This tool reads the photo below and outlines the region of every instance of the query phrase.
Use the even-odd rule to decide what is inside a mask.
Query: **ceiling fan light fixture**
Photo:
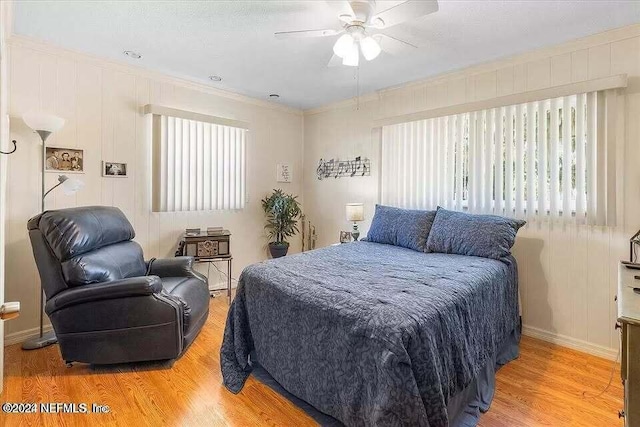
[[[374,59],[381,53],[381,48],[379,44],[376,40],[371,37],[364,37],[360,42],[360,48],[364,57],[368,62]]]
[[[338,39],[334,45],[333,50],[336,55],[344,59],[348,55],[349,55],[355,45],[353,36],[350,34],[344,34]]]
[[[353,66],[355,67],[359,65],[359,49],[357,44],[353,44],[350,50],[347,55],[343,57],[343,65],[348,66]]]

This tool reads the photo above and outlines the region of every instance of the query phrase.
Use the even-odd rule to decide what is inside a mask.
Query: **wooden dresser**
[[[624,387],[624,412],[620,411],[620,416],[624,418],[626,427],[640,427],[640,293],[634,293],[634,287],[640,288],[640,279],[635,279],[635,275],[640,278],[640,270],[626,268],[624,265],[620,264],[618,285],[617,304],[618,326],[622,334],[621,363],[621,374]]]

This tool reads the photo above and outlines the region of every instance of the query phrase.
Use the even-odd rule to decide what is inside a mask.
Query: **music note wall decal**
[[[333,159],[328,160],[320,159],[319,162],[316,173],[319,180],[332,177],[335,178],[343,177],[366,176],[370,176],[371,168],[370,163],[370,159],[359,156],[352,159],[345,160]]]

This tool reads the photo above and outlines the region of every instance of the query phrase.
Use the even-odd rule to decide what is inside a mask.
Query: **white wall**
[[[481,100],[606,76],[627,73],[630,81],[625,95],[624,188],[624,224],[615,228],[562,226],[545,224],[528,225],[519,232],[514,251],[519,263],[524,331],[529,334],[608,357],[615,357],[618,337],[613,327],[616,317],[614,298],[617,281],[617,261],[628,257],[627,239],[640,227],[640,126],[640,25],[635,25],[498,61],[477,66],[363,97],[358,111],[354,100],[344,102],[305,112],[304,191],[307,215],[317,226],[320,247],[337,241],[339,229],[348,230],[349,225],[344,218],[344,205],[349,202],[365,202],[367,220],[360,229],[366,232],[378,198],[379,136],[373,129],[374,120],[456,104]],[[348,157],[358,155],[366,156],[372,159],[373,176],[318,180],[315,173],[319,158]]]
[[[224,226],[232,232],[231,247],[234,257],[233,275],[236,279],[244,266],[266,258],[263,215],[259,201],[272,189],[278,187],[302,197],[303,118],[300,111],[216,90],[125,65],[71,52],[20,37],[10,39],[11,136],[19,141],[19,151],[9,158],[6,236],[6,299],[22,301],[22,316],[7,325],[7,342],[14,342],[35,331],[38,325],[39,280],[26,229],[27,220],[40,212],[40,139],[27,128],[19,117],[28,110],[40,108],[66,118],[66,126],[48,139],[47,145],[83,148],[85,157],[85,173],[78,177],[86,183],[85,188],[73,196],[66,196],[60,191],[53,192],[47,199],[47,209],[86,205],[111,205],[120,207],[132,223],[147,258],[173,256],[181,232],[188,227]],[[248,161],[247,185],[249,201],[244,211],[232,212],[152,213],[150,207],[150,140],[148,122],[139,107],[149,103],[248,122],[251,130],[247,149]],[[129,178],[103,178],[100,171],[102,160],[128,162]],[[287,184],[276,184],[276,163],[292,164],[294,181]],[[46,173],[47,187],[53,185],[58,175]],[[299,251],[300,238],[292,239],[291,252]],[[224,280],[214,274],[211,282]]]

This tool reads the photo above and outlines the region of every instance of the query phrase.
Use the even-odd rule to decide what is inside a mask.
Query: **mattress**
[[[221,367],[225,386],[232,392],[239,393],[252,368],[249,355],[253,352],[264,369],[289,393],[347,425],[413,425],[436,426],[448,425],[453,415],[446,410],[450,401],[471,385],[495,361],[500,350],[518,327],[517,266],[513,258],[504,261],[449,254],[423,253],[395,246],[366,242],[354,242],[266,261],[247,267],[241,275],[236,296],[230,308],[221,349]]]

